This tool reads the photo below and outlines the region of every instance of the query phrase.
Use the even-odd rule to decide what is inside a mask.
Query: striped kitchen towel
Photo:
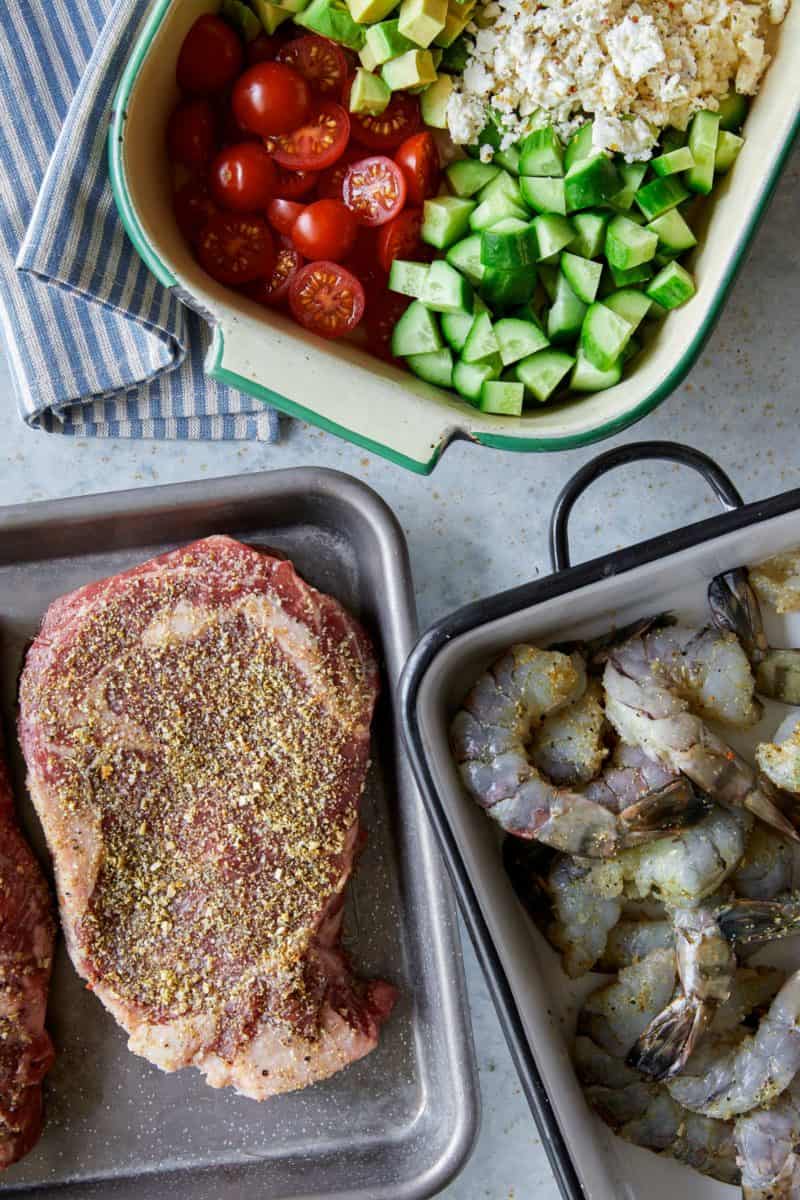
[[[203,361],[210,334],[204,322],[156,282],[131,246],[117,216],[108,180],[105,142],[111,104],[125,62],[153,0],[0,0],[0,325],[23,419],[36,428],[75,435],[192,439],[277,439],[278,417],[255,400],[204,377]]]

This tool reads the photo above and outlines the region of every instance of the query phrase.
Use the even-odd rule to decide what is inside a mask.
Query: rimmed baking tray
[[[731,1200],[739,1191],[713,1182],[687,1168],[616,1139],[587,1108],[567,1055],[581,996],[600,982],[595,974],[573,984],[518,903],[502,866],[499,837],[488,819],[464,793],[448,748],[449,719],[475,678],[511,643],[529,640],[545,645],[598,634],[647,614],[671,609],[699,622],[708,622],[707,585],[716,574],[800,544],[800,490],[745,506],[733,484],[711,460],[696,451],[669,443],[645,443],[618,447],[598,457],[571,480],[557,502],[550,531],[554,575],[464,607],[428,630],[415,649],[402,675],[400,693],[404,731],[414,771],[436,831],[530,1105],[562,1193],[567,1200],[673,1199],[678,1188],[684,1200]],[[729,512],[575,567],[568,565],[567,522],[575,499],[604,470],[643,458],[666,458],[700,470]],[[761,724],[730,740],[744,753],[773,732],[785,709],[769,702]],[[772,645],[800,645],[800,619],[764,615]]]
[[[126,1050],[126,1037],[79,981],[61,945],[54,976],[48,1021],[59,1055],[46,1085],[47,1123],[42,1140],[28,1158],[2,1175],[0,1194],[50,1200],[99,1196],[122,1200],[291,1200],[415,1200],[435,1194],[459,1171],[474,1144],[479,1116],[478,1090],[452,892],[402,753],[394,696],[400,671],[415,636],[415,610],[405,541],[399,525],[385,504],[366,486],[333,470],[297,469],[0,509],[0,703],[10,733],[22,654],[52,598],[199,536],[221,532],[288,554],[309,583],[334,595],[364,623],[375,641],[382,664],[383,692],[374,724],[373,761],[362,807],[368,842],[348,892],[347,944],[359,972],[392,980],[400,989],[400,1001],[374,1053],[323,1084],[261,1104],[210,1088],[191,1069],[167,1076]],[[22,765],[17,754],[13,763],[22,820],[43,862],[47,860],[41,833],[24,790]]]

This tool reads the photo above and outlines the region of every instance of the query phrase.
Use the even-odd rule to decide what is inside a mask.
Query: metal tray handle
[[[571,564],[568,534],[568,522],[575,503],[591,484],[603,475],[617,467],[644,460],[670,461],[691,468],[704,478],[725,510],[729,511],[743,506],[743,500],[738,490],[724,471],[707,455],[687,445],[663,441],[648,441],[617,446],[597,456],[577,471],[564,486],[555,502],[550,522],[549,543],[551,563],[555,572],[569,568]]]

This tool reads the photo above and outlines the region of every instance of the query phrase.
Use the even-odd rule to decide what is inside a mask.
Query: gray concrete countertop
[[[0,360],[0,504],[4,504],[299,465],[318,464],[350,472],[376,489],[396,511],[408,537],[422,627],[459,605],[548,572],[546,533],[551,502],[568,476],[596,452],[596,448],[552,455],[513,455],[462,443],[449,448],[431,478],[420,478],[307,426],[286,422],[280,445],[84,441],[30,432],[17,418],[8,372]],[[668,439],[686,442],[709,453],[729,472],[748,501],[800,486],[800,146],[790,159],[774,199],[710,343],[686,382],[659,410],[617,440]],[[475,1153],[462,1175],[442,1194],[449,1200],[557,1200],[557,1189],[524,1100],[478,966],[469,946],[464,947],[484,1103],[483,1127]],[[576,510],[573,521],[573,556],[576,561],[710,515],[715,503],[699,481],[677,466],[654,464],[626,468],[599,482]]]

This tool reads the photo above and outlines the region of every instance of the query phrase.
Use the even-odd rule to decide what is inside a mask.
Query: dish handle
[[[576,502],[592,483],[611,470],[630,463],[648,460],[670,461],[691,468],[704,478],[725,510],[730,511],[742,506],[743,500],[738,490],[728,476],[717,463],[704,453],[686,445],[663,441],[647,441],[617,446],[599,455],[579,469],[565,485],[556,499],[550,521],[549,544],[551,563],[555,572],[570,568],[571,562],[568,534],[569,517]]]

